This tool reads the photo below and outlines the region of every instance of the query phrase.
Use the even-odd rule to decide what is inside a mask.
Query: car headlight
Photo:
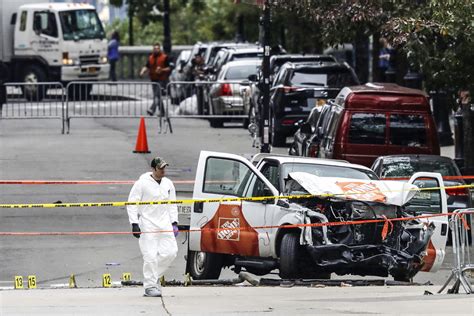
[[[106,64],[108,61],[108,60],[107,56],[103,56],[99,58],[101,59],[98,61],[102,64]]]

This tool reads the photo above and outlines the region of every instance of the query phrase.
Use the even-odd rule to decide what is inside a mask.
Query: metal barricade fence
[[[153,114],[159,118],[160,130],[161,133],[162,119],[164,115],[163,97],[160,85],[156,83],[143,81],[137,82],[124,82],[120,81],[112,82],[92,82],[79,81],[75,82],[71,82],[66,86],[67,94],[65,116],[65,121],[68,134],[70,129],[70,120],[73,118],[137,118],[149,115],[148,111],[154,107],[155,111]]]
[[[248,105],[243,103],[243,95],[248,89],[248,82],[233,80],[235,81],[176,81],[170,82],[167,86],[167,92],[168,98],[165,99],[167,119],[184,118],[197,118],[208,119],[212,127],[222,127],[224,122],[233,121],[243,121],[244,125],[248,124]]]
[[[449,284],[454,279],[454,284],[452,288],[448,290],[448,293],[458,293],[461,286],[467,294],[474,294],[474,289],[467,274],[470,272],[472,278],[472,273],[474,273],[474,258],[471,258],[471,251],[469,243],[469,234],[471,234],[471,230],[468,224],[467,217],[472,216],[474,211],[474,207],[469,209],[463,209],[455,210],[450,219],[450,226],[452,235],[454,259],[454,267],[449,278],[443,286],[437,293],[441,293]]]
[[[62,123],[62,133],[64,133],[64,111],[65,95],[63,85],[59,82],[49,82],[33,83],[16,82],[12,83],[5,83],[6,91],[6,103],[0,106],[0,119],[61,119]]]

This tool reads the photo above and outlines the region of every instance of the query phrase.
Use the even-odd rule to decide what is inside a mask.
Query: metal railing
[[[67,94],[65,116],[65,122],[68,134],[70,129],[70,122],[72,118],[136,118],[149,115],[157,116],[160,120],[160,130],[162,125],[163,109],[163,98],[159,84],[152,82],[128,82],[124,81],[112,82],[71,82],[66,86]],[[154,114],[148,114],[154,103],[156,104]]]
[[[195,118],[208,119],[212,127],[221,127],[224,122],[237,120],[248,124],[248,108],[243,101],[243,94],[248,90],[248,84],[243,85],[243,81],[176,81],[168,83],[166,91],[168,98],[165,99],[166,110],[165,111],[167,119],[185,118]]]
[[[448,290],[448,293],[458,293],[461,286],[467,294],[473,294],[474,290],[467,275],[469,271],[472,277],[474,270],[474,261],[472,261],[468,235],[471,233],[467,218],[473,214],[474,208],[466,209],[455,210],[450,220],[450,226],[452,234],[454,261],[454,268],[453,268],[450,276],[438,293],[442,293],[452,280],[454,280],[454,284],[452,288]]]
[[[0,119],[61,119],[62,123],[62,133],[64,133],[64,113],[65,97],[63,85],[59,82],[25,83],[5,83],[6,91],[6,103],[0,106]]]

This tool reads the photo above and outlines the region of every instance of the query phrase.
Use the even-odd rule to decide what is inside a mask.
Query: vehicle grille
[[[99,62],[99,55],[83,55],[79,57],[80,63],[82,65],[94,64],[98,64]]]

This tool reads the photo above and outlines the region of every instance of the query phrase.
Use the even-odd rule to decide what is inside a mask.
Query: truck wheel
[[[299,243],[299,235],[292,233],[288,233],[283,236],[280,247],[280,259],[279,274],[282,279],[290,279],[297,278],[299,274],[299,256],[301,251],[301,247]]]
[[[44,71],[41,67],[34,65],[28,65],[23,74],[23,82],[30,84],[38,83],[46,81],[46,75]],[[46,93],[46,86],[38,85],[26,85],[22,87],[23,89],[24,97],[29,101],[41,101],[44,97]]]
[[[189,264],[188,268],[191,275],[193,279],[197,280],[210,279],[218,279],[220,275],[223,265],[223,257],[219,254],[188,250],[188,254],[187,259]]]

